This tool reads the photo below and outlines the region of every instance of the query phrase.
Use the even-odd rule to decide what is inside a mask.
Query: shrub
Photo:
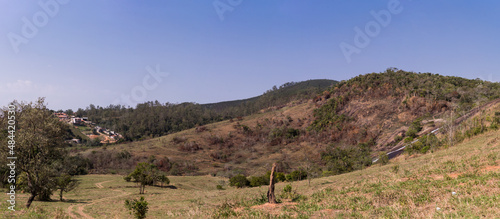
[[[405,144],[406,143],[410,143],[413,142],[414,138],[412,137],[408,137],[404,139]]]
[[[410,155],[414,153],[420,153],[424,154],[428,152],[430,150],[432,150],[441,146],[441,141],[440,143],[436,136],[431,134],[431,135],[422,136],[418,141],[409,146],[405,149]]]
[[[276,182],[282,182],[286,181],[286,175],[284,173],[280,172],[276,172],[275,174],[275,178]]]
[[[385,165],[389,163],[389,159],[387,154],[384,152],[380,152],[379,154],[379,158],[377,162],[378,163],[382,165]]]
[[[413,122],[410,126],[410,127],[406,133],[406,136],[413,137],[411,138],[415,138],[417,137],[417,133],[421,131],[422,129],[423,128],[421,123],[422,121],[421,119],[417,119],[417,120]]]
[[[296,181],[303,180],[307,178],[307,173],[305,171],[301,170],[296,170],[292,172],[291,173],[286,175],[286,180],[289,181]]]
[[[391,168],[393,173],[397,174],[399,171],[399,165],[393,165],[395,166],[391,166],[393,167]]]
[[[284,193],[288,193],[292,192],[292,186],[289,184],[285,186],[283,190]]]
[[[281,196],[282,199],[289,199],[294,202],[304,198],[302,195],[298,194],[294,191],[293,190],[291,185],[290,184],[285,186],[280,196]]]
[[[397,143],[403,140],[403,136],[399,135],[395,137],[394,140],[396,143]]]
[[[126,182],[130,182],[131,180],[131,176],[125,176],[123,177]]]
[[[332,175],[339,174],[361,169],[366,166],[371,166],[372,162],[369,144],[363,143],[355,147],[345,147],[347,148],[335,147],[334,145],[330,145],[325,151],[321,153],[321,159],[326,163],[327,169],[323,174],[326,175]]]
[[[231,178],[230,179],[230,186],[235,186],[233,187],[241,188],[249,186],[250,182],[248,180],[244,175],[240,174],[239,174]]]
[[[217,185],[216,188],[218,190],[224,190],[223,186],[221,185]]]
[[[281,182],[285,182],[286,180],[286,175],[282,172],[275,172],[275,178],[274,182],[276,183]],[[270,181],[270,177],[271,171],[268,171],[265,176],[268,183],[266,184],[267,186]]]
[[[166,185],[170,184],[170,180],[169,179],[166,175],[163,174],[161,175],[156,176],[155,183],[158,182],[160,182],[160,186],[163,187],[163,184],[167,184]]]
[[[212,135],[207,138],[209,139],[207,139],[210,145],[223,144],[225,142],[223,138],[219,136]]]
[[[241,125],[241,127],[243,131],[243,133],[247,135],[251,135],[253,132],[250,127],[249,127],[245,125]]]
[[[132,211],[134,216],[138,219],[142,219],[146,218],[146,214],[148,210],[148,202],[141,196],[142,197],[138,200],[135,199],[131,201],[129,200],[125,200],[125,207],[131,211]]]
[[[196,142],[192,141],[191,142],[187,142],[177,148],[181,151],[190,152],[192,152],[193,153],[197,151],[202,149]]]
[[[270,179],[268,177],[264,176],[253,176],[249,178],[250,187],[258,187],[264,185],[269,185],[269,183]]]
[[[287,139],[293,139],[299,136],[300,135],[300,131],[299,129],[289,128],[286,130],[286,134],[285,135]]]

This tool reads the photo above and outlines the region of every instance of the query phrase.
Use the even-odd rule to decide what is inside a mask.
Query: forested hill
[[[209,104],[185,103],[178,104],[168,103],[163,104],[157,101],[153,101],[139,104],[134,108],[128,108],[118,105],[111,105],[107,107],[102,107],[91,105],[85,109],[80,109],[76,112],[77,116],[85,117],[99,125],[116,131],[124,136],[125,140],[138,140],[150,137],[157,137],[210,123],[232,118],[249,115],[270,107],[277,107],[285,104],[291,101],[311,99],[338,82],[331,80],[309,80],[302,82],[291,82],[284,84],[279,87],[274,86],[272,89],[267,91],[262,95],[248,99]]]
[[[322,79],[317,80],[311,80],[300,82],[289,82],[284,84],[279,87],[274,86],[273,88],[267,91],[262,95],[256,97],[240,100],[228,101],[201,105],[214,110],[218,112],[230,112],[235,114],[227,116],[242,116],[251,114],[263,109],[283,105],[295,100],[310,99],[320,93],[338,83],[337,81]]]

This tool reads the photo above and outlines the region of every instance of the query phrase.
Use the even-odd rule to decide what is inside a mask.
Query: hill
[[[75,113],[80,117],[87,117],[92,121],[105,128],[116,131],[124,136],[125,141],[139,140],[161,136],[177,132],[198,126],[233,118],[250,115],[271,107],[282,107],[283,105],[292,101],[301,101],[312,98],[338,82],[330,80],[310,80],[302,82],[290,82],[283,85],[278,88],[274,88],[257,97],[241,100],[209,104],[183,103],[179,104],[165,103],[165,104],[155,101],[138,104],[135,108],[128,108],[118,105],[111,105],[107,107],[102,107],[91,105],[85,109],[80,109]]]
[[[320,107],[314,111],[315,119],[309,128],[314,131],[329,133],[322,141],[334,142],[340,145],[355,145],[365,142],[374,142],[376,150],[387,150],[405,138],[412,124],[424,125],[423,129],[443,126],[446,122],[466,114],[474,108],[500,97],[500,84],[478,80],[472,80],[456,77],[425,73],[420,74],[389,68],[386,72],[361,75],[350,80],[341,82],[323,96],[315,100]]]
[[[228,101],[209,104],[203,104],[202,106],[221,112],[232,108],[234,109],[229,111],[235,111],[241,113],[237,116],[243,116],[258,112],[260,110],[287,104],[288,103],[294,100],[310,99],[336,84],[337,81],[322,79],[323,80],[310,80],[299,82],[289,82],[284,84],[279,87],[274,86],[273,88],[267,91],[262,95],[255,97],[242,100]]]
[[[98,148],[72,149],[73,153],[89,158],[94,164],[95,172],[105,173],[111,171],[128,171],[136,162],[151,159],[161,160],[163,170],[172,175],[200,175],[209,174],[224,177],[230,177],[241,173],[247,175],[257,175],[265,173],[273,162],[279,162],[283,172],[289,172],[300,169],[310,169],[312,175],[323,176],[339,174],[363,168],[372,164],[372,157],[378,155],[378,151],[388,151],[408,146],[407,149],[425,153],[460,142],[465,134],[481,124],[479,133],[483,132],[486,126],[494,125],[499,122],[477,122],[469,124],[463,121],[482,111],[486,103],[499,95],[499,84],[477,80],[472,80],[426,73],[422,74],[391,69],[385,72],[362,75],[340,83],[328,91],[320,94],[306,102],[297,101],[244,117],[209,124],[158,138]],[[123,153],[131,155],[129,159],[118,159]],[[424,141],[413,144],[410,143],[421,137],[425,137]],[[428,138],[425,136],[433,130],[440,130]],[[489,120],[496,119],[496,116],[490,116]]]

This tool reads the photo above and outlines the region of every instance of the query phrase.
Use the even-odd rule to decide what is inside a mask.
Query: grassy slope
[[[186,161],[193,162],[199,169],[198,173],[205,174],[212,173],[216,173],[224,170],[224,166],[229,166],[243,170],[250,174],[261,174],[266,172],[268,167],[273,162],[281,159],[283,151],[287,153],[289,159],[294,161],[301,160],[304,153],[313,150],[313,146],[304,141],[283,145],[270,146],[266,143],[258,142],[250,148],[242,146],[246,143],[239,140],[241,139],[246,140],[244,134],[237,132],[233,125],[238,123],[249,126],[253,129],[260,120],[261,124],[266,118],[272,120],[285,120],[287,116],[292,117],[296,122],[299,118],[305,121],[301,128],[305,129],[312,119],[312,112],[315,106],[310,100],[309,102],[293,104],[278,110],[274,110],[245,117],[240,121],[229,122],[228,120],[207,125],[207,131],[197,133],[195,129],[191,129],[165,136],[148,140],[107,146],[106,149],[100,148],[96,148],[84,149],[83,154],[101,150],[118,151],[126,150],[145,161],[149,156],[154,155],[158,158],[167,157],[172,161],[181,163]],[[212,152],[217,151],[217,146],[209,145],[207,139],[211,136],[218,136],[229,140],[229,135],[234,136],[230,138],[235,141],[234,151],[231,155],[231,161],[227,162],[215,161],[209,156]],[[176,137],[185,138],[187,142],[194,141],[199,144],[202,150],[194,152],[185,152],[178,149],[183,143],[177,144],[172,141]],[[299,167],[298,163],[295,168]]]
[[[293,203],[286,201],[278,205],[258,205],[258,197],[266,191],[265,187],[257,188],[216,190],[215,186],[225,179],[210,176],[178,177],[171,177],[171,188],[146,187],[145,199],[150,203],[149,218],[205,218],[212,215],[225,202],[232,204],[225,212],[243,217],[266,217],[270,215],[285,217],[358,217],[395,218],[464,217],[469,218],[474,216],[492,218],[500,214],[500,131],[494,131],[476,137],[458,145],[429,154],[410,157],[402,156],[385,166],[374,166],[367,169],[336,176],[314,179],[309,186],[307,181],[291,183],[294,189],[305,198]],[[16,214],[7,213],[5,203],[2,204],[2,214],[8,218],[56,217],[72,214],[79,217],[79,209],[94,218],[130,218],[123,205],[124,198],[139,198],[138,189],[134,183],[126,183],[119,175],[89,175],[80,177],[82,183],[78,190],[64,195],[68,202],[34,202],[33,208],[28,211],[20,207]],[[26,202],[27,194],[18,194],[18,206]],[[286,183],[278,183],[277,190],[278,196]],[[98,188],[98,182],[102,182],[103,188]]]

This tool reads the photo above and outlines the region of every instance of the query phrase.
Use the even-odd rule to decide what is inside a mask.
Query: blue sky
[[[259,95],[274,85],[280,85],[286,82],[319,79],[345,80],[364,73],[380,72],[390,67],[419,72],[428,72],[494,81],[500,81],[500,51],[500,1],[474,1],[372,0],[368,1],[326,0],[305,1],[297,0],[226,0],[112,1],[41,0],[31,1],[0,0],[0,105],[4,106],[13,100],[32,101],[43,95],[52,109],[84,108],[90,104],[106,106],[112,103],[129,104],[151,100],[176,103],[185,102],[206,103],[246,98]],[[349,55],[350,62],[341,48],[342,42],[358,51]],[[368,40],[356,45],[356,26]],[[380,22],[372,14],[389,14],[391,18],[380,16]]]

